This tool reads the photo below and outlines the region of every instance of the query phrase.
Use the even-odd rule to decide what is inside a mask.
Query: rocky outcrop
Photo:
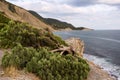
[[[94,63],[87,60],[86,60],[88,63],[90,67],[90,71],[87,79],[85,80],[115,80],[115,78],[112,78],[107,72],[103,70],[98,66],[94,64]],[[77,38],[72,38],[65,40],[67,44],[68,43],[69,46],[73,47],[74,51],[78,53],[78,55],[82,57],[83,56],[84,48],[84,42],[81,40]]]
[[[66,40],[65,40],[67,44],[71,47],[72,47],[72,49],[76,52],[78,56],[82,57],[83,56],[84,46],[84,42],[78,38],[71,38]]]

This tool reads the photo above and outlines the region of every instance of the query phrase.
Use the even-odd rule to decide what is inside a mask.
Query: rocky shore
[[[90,67],[90,70],[87,80],[116,80],[116,79],[110,76],[107,72],[103,70],[97,65],[92,62],[91,62],[87,60],[88,63]],[[65,40],[67,44],[68,42],[69,46],[72,46],[76,52],[77,52],[80,57],[83,57],[84,47],[84,42],[78,38],[72,38]]]
[[[16,73],[11,76],[11,74],[6,74],[5,71],[4,72],[1,66],[0,68],[0,80],[39,80],[35,75],[28,73],[27,73],[23,71],[17,71],[13,69],[11,73]],[[87,60],[87,61],[89,65],[91,70],[90,70],[87,80],[116,80],[110,76],[107,72],[103,70],[98,66],[94,64],[94,63]],[[79,54],[76,55],[80,55],[78,56],[83,57],[84,47],[84,42],[81,40],[77,38],[72,38],[65,40],[67,44],[68,43],[69,46],[73,47],[74,51],[77,51],[75,52]],[[2,58],[3,54],[3,50],[0,50],[0,60]]]

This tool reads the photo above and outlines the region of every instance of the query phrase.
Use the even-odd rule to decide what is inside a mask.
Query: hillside
[[[87,79],[87,76],[90,70],[88,63],[82,58],[78,55],[76,51],[75,51],[64,41],[59,37],[53,34],[49,29],[53,30],[51,28],[42,22],[38,19],[37,19],[28,12],[25,10],[9,3],[3,0],[1,1],[0,2],[0,80],[13,80],[14,77],[14,80],[80,80]],[[29,77],[30,75],[31,73],[34,77],[38,76],[37,77],[36,79],[32,79],[33,77]]]
[[[41,21],[33,16],[28,12],[26,10],[16,6],[4,1],[5,0],[0,0],[0,80],[107,80],[106,76],[102,73],[97,71],[98,68],[92,67],[91,69],[91,65],[88,62],[88,61],[82,58],[83,51],[84,49],[84,42],[78,39],[66,40],[67,42],[64,41],[59,37],[53,34],[50,30],[53,30],[50,26],[45,24],[41,18]],[[99,78],[104,76],[104,78]],[[112,79],[107,79],[109,80],[114,80]],[[108,74],[107,77],[109,76]]]
[[[60,21],[60,20],[55,19],[51,18],[45,18],[41,16],[36,12],[31,10],[29,10],[30,13],[41,21],[51,26],[53,27],[51,28],[54,28],[56,30],[86,30],[84,31],[90,30],[94,30],[89,28],[83,27],[76,27],[69,23]]]
[[[9,17],[9,18],[17,21],[24,22],[28,23],[35,27],[40,29],[44,29],[49,28],[51,30],[52,30],[54,29],[50,26],[41,21],[37,18],[35,17],[26,10],[22,8],[17,6],[5,1],[6,0],[0,0],[0,11],[2,14],[3,12],[5,16]]]
[[[29,11],[30,13],[40,20],[49,25],[53,27],[52,28],[56,29],[54,30],[63,29],[70,28],[71,29],[75,29],[75,28],[72,24],[65,22],[63,22],[59,20],[51,18],[44,18],[37,13],[37,12],[30,10]]]

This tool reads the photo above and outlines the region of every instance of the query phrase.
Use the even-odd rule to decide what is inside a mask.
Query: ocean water
[[[75,31],[58,31],[53,33],[55,34],[62,37],[63,39],[67,39],[71,37],[75,37],[79,38],[85,42],[85,46],[84,57],[89,60],[94,62],[96,64],[100,66],[105,70],[108,71],[111,76],[113,76],[117,77],[117,80],[120,80],[120,30],[104,30],[88,31],[81,31],[77,30],[79,31],[73,30]]]

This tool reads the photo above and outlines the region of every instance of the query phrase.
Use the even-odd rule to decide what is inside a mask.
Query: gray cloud
[[[74,6],[86,6],[96,4],[96,0],[65,0],[67,4]]]
[[[66,4],[73,6],[79,7],[80,6],[86,6],[98,4],[104,4],[109,5],[116,6],[120,7],[120,1],[118,0],[113,1],[115,0],[111,1],[113,0],[64,0],[63,3]]]

